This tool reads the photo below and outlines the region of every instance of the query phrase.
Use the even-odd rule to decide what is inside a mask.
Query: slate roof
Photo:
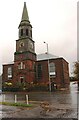
[[[59,58],[59,57],[51,54],[43,53],[42,54],[38,54],[37,57],[37,61],[43,60],[54,59]]]

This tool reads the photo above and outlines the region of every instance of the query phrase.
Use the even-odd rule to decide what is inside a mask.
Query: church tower
[[[18,28],[19,30],[18,36],[19,38],[20,39],[16,40],[16,52],[14,54],[14,81],[21,84],[22,83],[29,83],[34,81],[35,79],[35,69],[34,71],[36,58],[35,50],[34,41],[32,39],[32,25],[30,23],[27,9],[26,4],[26,2],[24,2],[24,4],[22,16],[21,21]]]

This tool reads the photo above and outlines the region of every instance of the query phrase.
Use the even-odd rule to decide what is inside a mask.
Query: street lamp
[[[48,60],[48,69],[49,81],[49,90],[51,93],[51,84],[50,75],[50,71],[49,58],[49,54],[48,47],[48,43],[44,42],[46,44],[47,48]]]

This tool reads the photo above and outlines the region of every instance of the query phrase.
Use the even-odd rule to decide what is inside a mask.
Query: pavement
[[[35,120],[39,119],[38,120],[42,119],[43,120],[49,120],[47,119],[53,120],[54,118],[54,120],[58,119],[59,120],[63,120],[67,118],[67,120],[76,120],[78,116],[77,115],[78,111],[77,110],[77,98],[78,100],[76,87],[74,84],[71,89],[71,92],[64,92],[66,91],[60,92],[54,92],[50,94],[48,93],[29,93],[29,100],[32,100],[28,102],[32,104],[33,104],[34,107],[27,108],[25,107],[19,107],[9,106],[1,105],[0,108],[0,117],[4,119],[8,119],[9,120],[9,119],[13,120],[11,119],[17,120],[22,119],[20,120],[24,119],[33,120],[33,119]],[[49,103],[50,110],[45,111],[45,109],[40,106],[40,104],[42,101],[45,102],[47,100]],[[9,100],[10,102],[10,99],[14,98],[14,94],[10,93],[12,94],[9,93],[9,94],[10,95],[6,94],[6,101]],[[23,98],[23,94],[19,93],[22,95],[19,96],[19,94],[18,94],[19,100],[21,100],[20,97],[22,98]],[[24,102],[23,99],[22,102]],[[79,92],[78,93],[79,95]]]
[[[65,106],[63,103],[61,106],[58,104],[51,104],[50,107],[51,110],[49,111],[44,111],[44,109],[40,106],[39,102],[38,105],[36,102],[36,105],[32,108],[20,107],[8,106],[2,105],[0,108],[1,110],[2,108],[2,113],[0,113],[0,116],[3,118],[71,118],[72,115],[72,118],[77,118],[76,110],[74,110],[71,106],[67,105]]]

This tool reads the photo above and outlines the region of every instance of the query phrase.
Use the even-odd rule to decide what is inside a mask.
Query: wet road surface
[[[7,106],[3,106],[5,105],[0,106],[0,117],[5,118],[5,117],[8,118],[77,118],[78,116],[78,107],[79,109],[78,104],[79,100],[78,96],[79,98],[79,92],[77,92],[77,85],[75,84],[71,84],[70,86],[70,90],[68,91],[63,91],[48,93],[50,92],[39,92],[23,93],[18,93],[18,102],[25,102],[25,94],[28,94],[29,95],[29,99],[30,103],[34,104],[35,106],[35,107],[31,109],[19,107]],[[49,102],[51,110],[45,113],[44,112],[40,105],[40,104],[43,100],[43,102],[47,101]],[[14,95],[15,93],[11,94],[13,93],[7,93],[5,99],[10,102],[14,102]],[[0,95],[0,100],[1,102],[1,97],[4,95]],[[77,100],[78,98],[78,102]]]

